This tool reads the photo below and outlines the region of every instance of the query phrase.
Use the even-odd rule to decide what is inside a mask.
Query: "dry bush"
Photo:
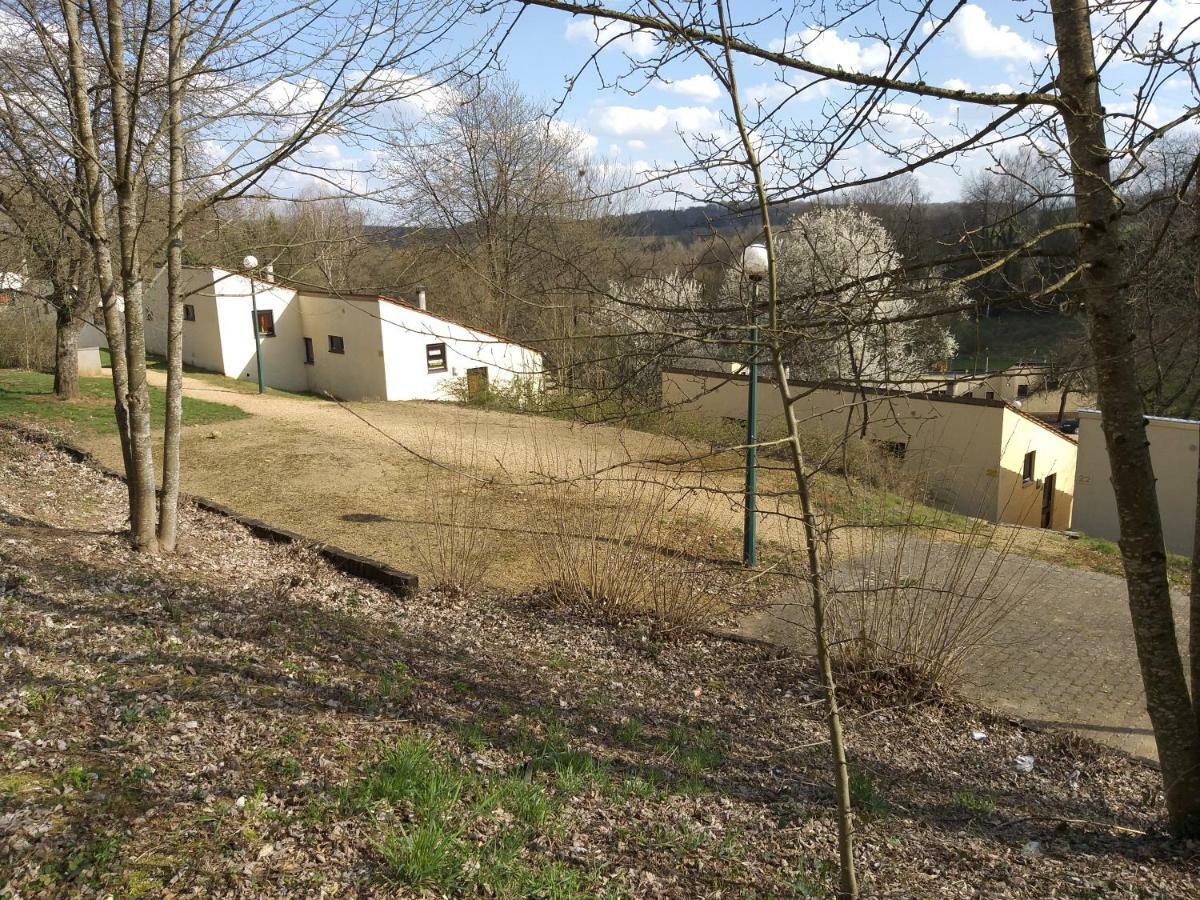
[[[551,594],[557,602],[576,606],[609,622],[649,616],[664,633],[707,627],[729,611],[743,585],[733,584],[729,572],[695,555],[696,536],[705,527],[707,507],[719,501],[687,489],[676,477],[664,472],[654,473],[664,481],[635,478],[579,477],[552,482],[544,487],[548,534],[537,542],[537,560]]]
[[[952,686],[960,676],[962,660],[988,643],[999,625],[1023,603],[1037,582],[1031,559],[1014,554],[1015,529],[950,514],[933,523],[913,506],[905,523],[887,526],[865,521],[838,534],[836,563],[829,566],[829,633],[837,662],[845,674],[882,676],[919,694]]]
[[[38,306],[45,306],[41,301],[19,300],[0,306],[0,368],[17,368],[42,371],[52,371],[55,364],[55,329],[53,316],[47,316]]]
[[[429,435],[419,452],[430,462],[428,475],[423,481],[423,508],[426,514],[427,536],[416,544],[417,559],[433,587],[465,594],[473,593],[483,586],[497,563],[499,541],[496,532],[489,524],[492,498],[489,481],[477,474],[476,448],[482,445],[476,436],[469,438],[460,434],[449,440],[446,435]]]

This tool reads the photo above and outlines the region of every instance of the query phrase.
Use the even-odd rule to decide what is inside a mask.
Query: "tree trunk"
[[[155,488],[156,484],[153,457],[148,383],[146,378],[144,289],[138,243],[140,226],[135,169],[132,124],[124,45],[124,12],[120,0],[107,0],[105,16],[109,43],[107,58],[108,63],[115,166],[112,180],[117,198],[118,243],[124,303],[125,350],[128,379],[127,395],[132,469],[129,480],[131,488],[131,534],[135,548],[148,552],[157,552]]]
[[[1189,654],[1193,708],[1198,727],[1200,727],[1200,455],[1198,455],[1197,478],[1197,491],[1192,554],[1190,570],[1189,635]],[[1200,184],[1192,190],[1193,220],[1194,227],[1191,238],[1196,261],[1193,276],[1193,289],[1200,316]]]
[[[77,400],[80,396],[78,361],[78,348],[79,336],[84,324],[83,319],[74,314],[73,300],[72,296],[60,294],[56,314],[56,351],[54,375],[54,393],[61,400]]]
[[[128,409],[128,375],[126,366],[124,328],[117,302],[112,260],[100,171],[100,155],[92,123],[88,92],[87,68],[83,47],[80,6],[72,0],[61,0],[60,7],[67,37],[71,121],[75,143],[76,165],[81,177],[84,195],[81,199],[86,217],[86,228],[100,291],[106,338],[109,345],[114,396],[114,413],[121,445],[131,516],[134,504],[133,460]]]
[[[1200,831],[1200,738],[1178,647],[1167,575],[1163,534],[1145,425],[1143,403],[1135,375],[1134,338],[1127,310],[1125,252],[1120,241],[1120,202],[1112,181],[1087,0],[1051,0],[1060,71],[1061,114],[1068,140],[1079,229],[1080,276],[1095,364],[1098,397],[1116,501],[1132,623],[1146,697],[1161,765],[1171,827],[1180,834]]]
[[[169,99],[169,161],[170,177],[168,207],[167,294],[168,298],[167,345],[167,379],[165,411],[162,488],[159,503],[158,541],[160,549],[170,553],[176,550],[180,483],[180,433],[182,422],[182,372],[183,314],[181,293],[183,188],[184,173],[182,119],[182,26],[179,0],[170,0],[168,83]]]
[[[786,423],[790,461],[801,509],[816,654],[825,697],[827,726],[830,740],[836,800],[839,859],[839,881],[836,895],[843,900],[855,900],[859,894],[854,856],[853,823],[848,766],[836,688],[825,628],[825,587],[821,561],[821,537],[813,507],[798,423],[788,381],[779,338],[780,326],[778,271],[768,195],[759,157],[743,115],[732,53],[729,44],[724,0],[718,0],[716,5],[724,40],[725,82],[742,145],[752,177],[768,259],[768,296],[769,324],[767,335]],[[753,383],[749,389],[757,391],[758,385]]]

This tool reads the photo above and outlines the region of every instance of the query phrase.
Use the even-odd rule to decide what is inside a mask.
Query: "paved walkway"
[[[1004,620],[990,641],[970,656],[965,665],[965,693],[1000,711],[1044,725],[1068,729],[1150,759],[1158,758],[1145,708],[1123,580],[1113,576],[1010,556],[1000,563],[1000,578],[1020,580],[1029,593],[1021,608]],[[740,624],[742,633],[808,649],[811,645],[811,621],[806,608],[792,605],[774,607],[752,614]],[[1187,597],[1177,591],[1173,596],[1179,637],[1187,639]]]

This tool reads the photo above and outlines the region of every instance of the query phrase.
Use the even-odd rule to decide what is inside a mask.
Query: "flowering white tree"
[[[795,216],[777,233],[777,258],[782,329],[793,374],[816,380],[828,379],[883,384],[907,380],[931,369],[936,363],[954,354],[957,345],[946,327],[926,317],[910,316],[932,305],[950,307],[956,304],[957,288],[929,279],[913,281],[900,278],[903,259],[890,234],[879,220],[853,207],[827,207]],[[730,296],[739,289],[739,274],[732,273],[725,289]]]
[[[620,384],[644,394],[657,387],[661,367],[685,357],[712,355],[703,349],[706,342],[702,324],[706,319],[702,284],[685,273],[674,271],[664,275],[641,277],[611,284],[607,292],[592,309],[591,320],[594,327],[610,348],[606,368],[617,373]]]

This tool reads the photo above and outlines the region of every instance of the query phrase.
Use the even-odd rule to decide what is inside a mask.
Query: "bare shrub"
[[[423,503],[427,533],[416,545],[417,559],[433,587],[465,594],[472,593],[482,587],[497,564],[499,539],[491,525],[492,491],[490,481],[477,473],[476,447],[482,446],[477,434],[469,438],[459,434],[451,441],[447,435],[430,435],[423,443],[422,453],[429,467],[428,477],[424,478]]]
[[[538,542],[537,561],[555,601],[576,606],[609,622],[649,616],[661,631],[670,632],[708,627],[733,607],[741,586],[730,583],[729,573],[689,552],[704,512],[705,498],[667,480],[584,478],[553,483],[545,488],[548,512],[547,535]]]
[[[933,522],[913,503],[903,523],[885,526],[867,521],[845,529],[836,537],[838,564],[827,569],[830,586],[830,634],[836,660],[843,673],[885,677],[908,686],[916,694],[951,686],[961,675],[961,664],[968,655],[986,645],[1000,624],[1024,603],[1037,579],[1030,559],[1013,553],[1016,529],[948,514]]]
[[[55,332],[54,317],[45,313],[42,300],[19,299],[0,306],[0,368],[17,368],[41,371],[52,371],[55,364]]]

